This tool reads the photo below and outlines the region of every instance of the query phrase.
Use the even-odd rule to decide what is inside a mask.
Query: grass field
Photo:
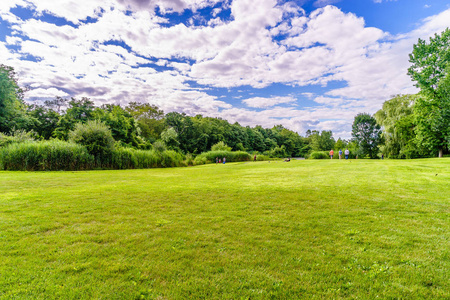
[[[450,299],[450,158],[410,160],[378,160],[263,162],[236,163],[185,168],[114,171],[64,172],[0,172],[0,299],[332,299]]]

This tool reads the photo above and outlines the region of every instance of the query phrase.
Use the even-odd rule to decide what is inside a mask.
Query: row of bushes
[[[246,152],[242,151],[225,151],[223,150],[219,151],[211,151],[202,153],[195,158],[194,161],[194,165],[198,165],[216,162],[216,158],[223,160],[224,156],[225,157],[227,162],[229,162],[250,161],[252,158],[250,154]]]
[[[315,152],[311,152],[308,158],[311,159],[330,159],[329,151],[313,151]],[[334,151],[333,159],[339,159],[339,153],[336,151]],[[351,153],[349,155],[350,160],[356,158],[356,155]],[[345,154],[343,152],[342,156],[343,160],[345,158]]]
[[[181,154],[171,150],[161,152],[157,152],[152,150],[137,150],[125,148],[114,149],[107,155],[95,157],[89,153],[85,146],[74,143],[55,140],[49,141],[16,143],[7,145],[6,147],[0,148],[0,169],[5,170],[25,170],[29,171],[48,170],[80,170],[103,169],[133,169],[163,167],[176,167],[184,165],[184,158]]]

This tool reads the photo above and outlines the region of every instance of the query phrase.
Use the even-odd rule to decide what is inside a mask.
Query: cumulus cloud
[[[31,90],[31,91],[27,93],[27,97],[31,99],[38,99],[42,98],[45,99],[59,97],[67,97],[70,95],[69,94],[65,92],[55,88],[47,88],[49,89],[41,88],[35,88]]]
[[[273,97],[269,98],[259,97],[256,97],[252,98],[246,99],[241,102],[245,103],[248,107],[257,108],[263,108],[272,107],[279,104],[290,103],[296,102],[297,100],[296,98],[290,97]]]

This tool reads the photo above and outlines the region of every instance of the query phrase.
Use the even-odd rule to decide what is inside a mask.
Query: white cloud
[[[269,98],[259,97],[256,97],[252,98],[246,99],[241,102],[245,103],[248,107],[257,108],[263,108],[272,107],[279,104],[292,103],[297,101],[297,99],[292,97],[273,97]]]
[[[49,89],[41,88],[36,88],[34,89],[33,89],[27,93],[27,97],[31,99],[43,98],[45,99],[59,97],[67,97],[70,95],[69,94],[63,91],[59,90],[55,88],[47,88]]]

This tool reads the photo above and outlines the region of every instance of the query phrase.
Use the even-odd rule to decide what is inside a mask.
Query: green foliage
[[[0,169],[5,170],[49,171],[56,170],[70,170],[74,171],[98,169],[132,169],[176,167],[185,166],[184,158],[181,154],[174,151],[168,151],[158,152],[151,150],[137,150],[129,148],[117,148],[100,157],[95,157],[88,152],[85,146],[69,142],[54,140],[49,141],[35,142],[26,141],[21,143],[12,143],[0,149]]]
[[[421,90],[421,92],[425,97],[418,100],[414,109],[416,116],[417,125],[415,129],[419,145],[433,152],[439,151],[439,157],[443,157],[443,152],[445,148],[449,148],[450,142],[450,128],[449,130],[450,117],[450,29],[448,28],[441,33],[430,38],[429,43],[421,39],[414,46],[409,60],[412,64],[407,73]]]
[[[415,140],[416,136],[414,131],[416,124],[415,126],[414,104],[420,95],[399,95],[388,101],[384,102],[383,107],[374,116],[377,121],[377,123],[381,125],[383,130],[382,137],[384,141],[384,144],[380,146],[382,153],[389,158],[415,158],[421,156],[420,150],[416,145]]]
[[[348,141],[342,140],[340,137],[336,142],[333,148],[333,149],[337,149],[335,150],[339,151],[339,149],[344,150],[346,147],[348,143],[346,142]]]
[[[314,130],[313,132],[309,131],[307,132],[307,136],[310,142],[310,147],[312,151],[324,151],[328,150],[333,149],[334,145],[335,145],[335,141],[333,137],[332,131],[325,131],[325,130],[319,133],[319,131]]]
[[[202,153],[196,157],[194,161],[195,165],[199,165],[203,164],[216,162],[216,158],[223,160],[224,156],[225,157],[227,162],[229,162],[250,161],[252,158],[250,154],[246,152],[240,151],[208,151],[210,152],[206,152]]]
[[[444,99],[438,100],[436,98],[430,99],[423,97],[422,98],[418,98],[414,106],[414,118],[416,138],[416,142],[422,147],[426,149],[430,155],[436,155],[439,151],[439,157],[443,157],[443,151],[449,148],[450,134],[450,97]]]
[[[374,117],[369,114],[365,113],[359,113],[355,118],[352,127],[352,135],[355,141],[358,143],[362,158],[366,156],[370,158],[376,158],[379,150],[378,146],[381,142],[381,127],[377,123]]]
[[[65,113],[58,122],[57,127],[54,132],[54,136],[60,139],[66,140],[70,131],[74,130],[76,123],[85,123],[89,120],[93,119],[95,107],[94,102],[84,96],[81,100],[79,100],[72,98],[68,103],[69,106]]]
[[[271,157],[280,158],[288,157],[289,155],[286,153],[286,149],[285,145],[280,146],[282,147],[276,147],[269,151],[269,154]]]
[[[226,151],[230,152],[232,149],[232,148],[228,146],[222,141],[221,141],[217,143],[211,147],[211,151]]]
[[[195,127],[191,117],[175,112],[171,112],[166,115],[165,120],[168,127],[172,127],[178,135],[178,141],[180,145],[180,149],[185,153],[197,153],[199,148],[203,148],[198,146],[200,141],[202,145],[201,138],[201,134]]]
[[[138,134],[135,120],[131,114],[120,106],[118,105],[106,104],[99,108],[96,108],[93,113],[93,119],[99,120],[107,125],[111,131],[114,140],[119,141],[124,144],[127,144],[131,146],[137,146],[138,144],[137,138]]]
[[[120,148],[113,150],[108,160],[104,160],[100,167],[103,169],[133,169],[156,168],[177,167],[184,166],[183,157],[181,154],[171,150],[167,151],[159,152],[152,150],[137,150],[129,148]]]
[[[38,134],[41,138],[49,140],[53,135],[53,133],[57,127],[60,117],[61,117],[59,113],[51,108],[52,107],[37,105],[31,105],[27,107],[28,115],[32,117],[35,121],[26,129],[32,130]]]
[[[26,107],[23,100],[23,95],[24,91],[19,87],[14,68],[0,64],[0,132],[9,132],[15,129],[26,129],[34,120],[30,117],[26,115]]]
[[[441,83],[450,77],[449,71],[450,59],[450,29],[448,28],[440,34],[435,34],[435,36],[430,38],[429,43],[428,44],[425,40],[419,39],[417,44],[413,45],[413,50],[409,57],[409,62],[412,64],[408,70],[408,75],[410,75],[411,79],[416,82],[416,86],[430,98],[439,98],[440,89],[447,87]]]
[[[0,133],[0,148],[15,143],[20,143],[34,141],[35,139],[35,134],[33,131],[27,132],[24,130],[14,130],[10,135],[6,134]]]
[[[178,140],[178,135],[174,128],[170,127],[162,132],[161,135],[161,139],[167,147],[168,149],[175,150],[179,150],[180,148],[179,149],[180,144]]]
[[[153,143],[153,149],[157,152],[161,153],[167,150],[167,148],[165,144],[160,140],[158,140]]]
[[[96,160],[100,160],[110,155],[111,152],[114,148],[114,140],[112,136],[111,132],[108,126],[100,121],[94,120],[88,120],[86,124],[80,123],[76,124],[74,130],[69,133],[69,139],[74,142],[81,145],[85,146],[89,153],[94,156]]]
[[[328,152],[326,151],[314,151],[310,153],[309,158],[310,159],[330,159],[330,156]]]
[[[160,138],[161,134],[166,127],[164,120],[164,112],[157,107],[156,105],[152,105],[147,103],[132,102],[124,109],[127,111],[134,117],[137,122],[138,126],[140,130],[140,134],[148,141],[153,142]]]
[[[0,169],[5,170],[43,171],[60,170],[82,170],[91,169],[94,162],[94,158],[88,152],[84,146],[72,143],[56,140],[51,141],[33,142],[28,141],[20,143],[14,143],[0,149]]]

